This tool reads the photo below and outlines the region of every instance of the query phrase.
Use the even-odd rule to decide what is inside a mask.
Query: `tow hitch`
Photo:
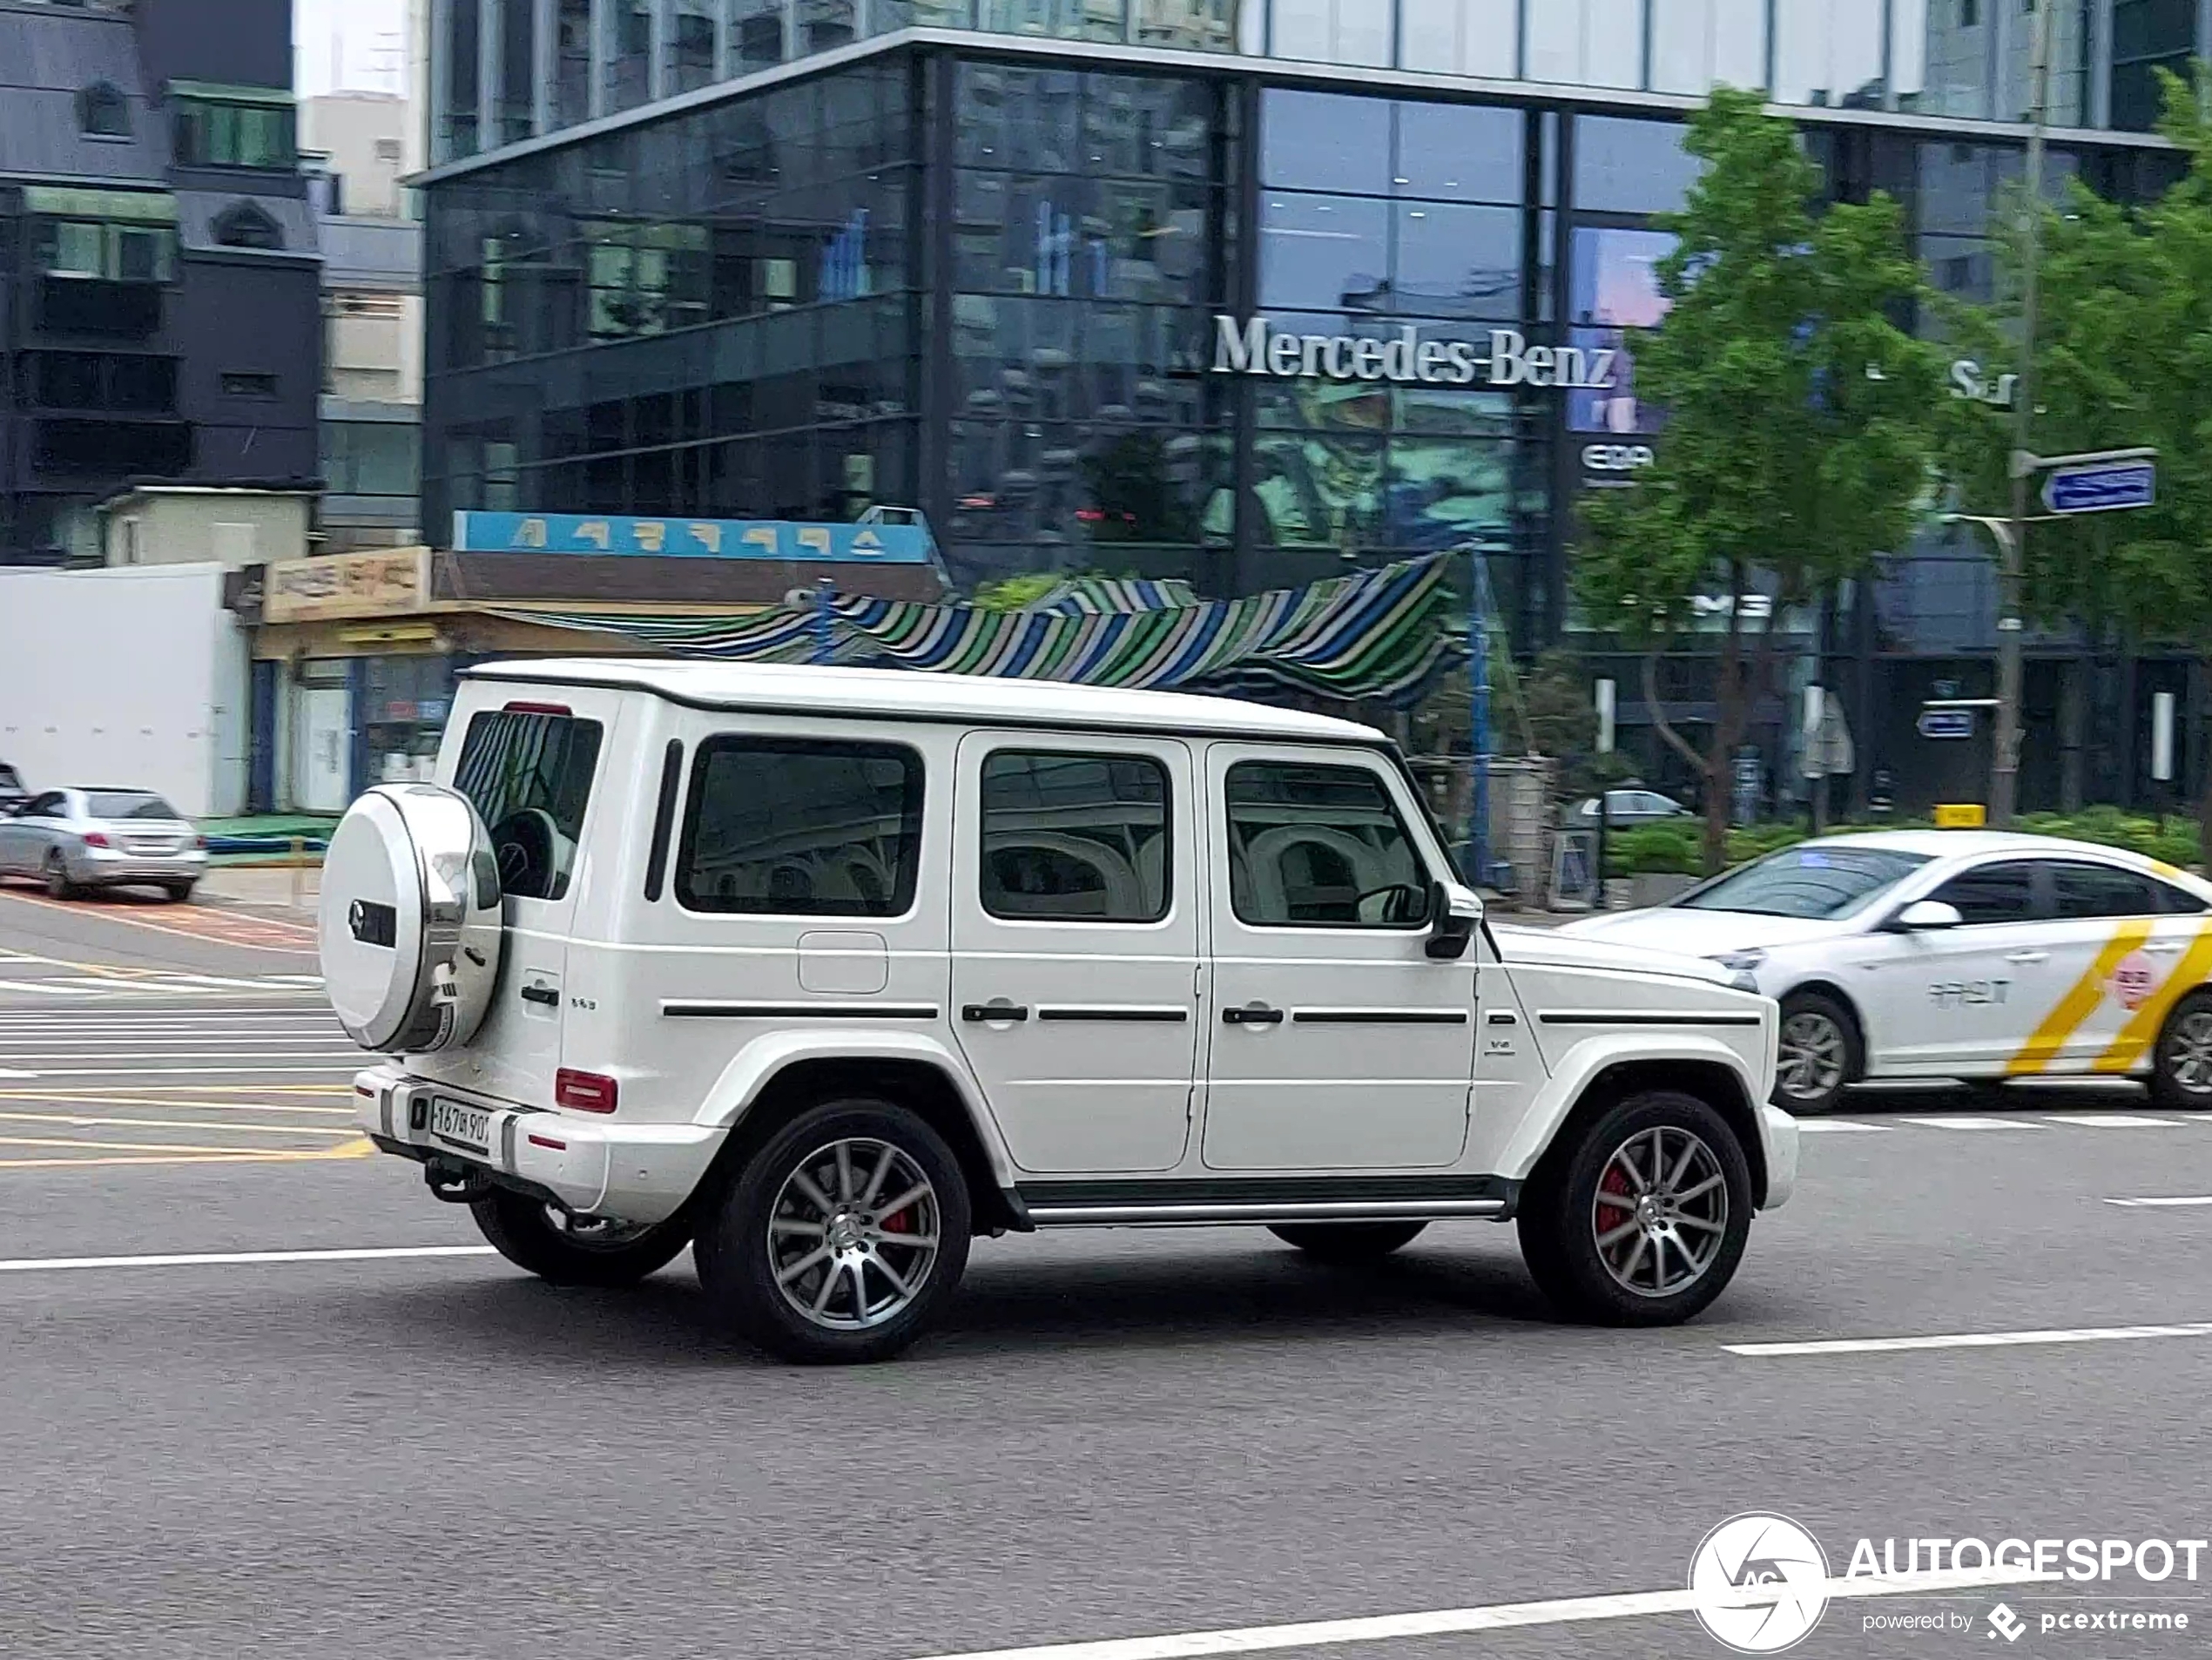
[[[478,1169],[456,1160],[434,1156],[424,1161],[424,1178],[433,1195],[442,1201],[457,1204],[469,1204],[490,1195],[496,1185]]]

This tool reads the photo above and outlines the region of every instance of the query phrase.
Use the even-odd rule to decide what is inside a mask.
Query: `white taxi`
[[[1783,1013],[1775,1102],[1797,1114],[1826,1112],[1861,1078],[1954,1078],[1991,1086],[2013,1077],[2101,1075],[2145,1078],[2162,1105],[2212,1107],[2212,883],[2128,851],[2054,838],[1996,832],[1902,831],[1835,836],[1804,842],[1710,880],[1662,907],[1581,920],[1564,931],[1696,954],[1750,976]]]

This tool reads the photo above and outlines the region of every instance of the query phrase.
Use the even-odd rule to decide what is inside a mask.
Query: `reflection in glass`
[[[1347,303],[1359,309],[1443,317],[1510,321],[1519,316],[1521,220],[1517,210],[1428,203],[1400,205],[1395,211],[1395,248],[1390,281],[1375,303],[1359,306],[1356,295],[1347,294]]]
[[[1522,160],[1526,120],[1519,109],[1407,101],[1396,105],[1397,144],[1393,186],[1396,194],[1420,198],[1519,204],[1523,197]]]
[[[1291,192],[1262,192],[1259,300],[1263,306],[1339,312],[1372,300],[1389,286],[1389,204],[1380,200],[1306,195]]]
[[[1752,89],[1763,85],[1765,74],[1766,0],[1652,0],[1652,90],[1701,96],[1716,84]]]
[[[1400,64],[1405,68],[1496,78],[1513,78],[1518,72],[1520,0],[1400,0]]]
[[[1884,8],[1864,0],[1775,0],[1775,98],[1778,102],[1829,107],[1880,108],[1885,100],[1882,78]]]
[[[780,64],[786,56],[785,22],[782,0],[736,0],[731,24],[734,34],[732,72],[740,74]]]
[[[1582,116],[1575,118],[1574,170],[1575,205],[1584,211],[1629,213],[1661,213],[1679,210],[1702,165],[1683,148],[1683,128],[1677,123],[1612,117]]]
[[[994,916],[1042,921],[1150,923],[1167,914],[1171,887],[1168,866],[1168,784],[1164,768],[1151,758],[1000,750],[986,758],[981,777],[981,902]]]
[[[1635,332],[1657,326],[1669,306],[1657,284],[1656,266],[1675,243],[1667,233],[1615,227],[1578,226],[1572,239],[1569,344],[1590,354],[1610,350],[1614,354],[1606,388],[1571,389],[1567,395],[1566,426],[1573,432],[1649,435],[1661,430],[1660,412],[1636,398],[1634,378]]]
[[[1642,0],[1543,0],[1527,8],[1527,75],[1532,80],[1600,86],[1635,87],[1641,84],[1643,24]]]
[[[1272,0],[1272,53],[1279,57],[1352,64],[1388,65],[1391,49],[1390,0]]]

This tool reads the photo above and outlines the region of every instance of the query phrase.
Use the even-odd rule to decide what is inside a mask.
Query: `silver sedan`
[[[87,888],[134,885],[158,887],[178,901],[187,900],[207,865],[204,839],[159,795],[144,790],[71,788],[48,791],[31,798],[17,813],[0,818],[0,874],[38,877],[55,898],[68,898]]]

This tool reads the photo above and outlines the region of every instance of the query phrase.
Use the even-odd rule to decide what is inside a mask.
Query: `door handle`
[[[963,1005],[961,1012],[963,1021],[970,1022],[1015,1022],[1027,1021],[1029,1012],[1027,1007],[1016,1005],[1001,998],[988,1003]]]
[[[2049,954],[2046,951],[2033,950],[2020,950],[2007,954],[2005,959],[2008,962],[2022,964],[2035,963],[2047,961]]]
[[[1222,1011],[1223,1023],[1233,1025],[1261,1025],[1281,1023],[1285,1018],[1284,1010],[1258,1002],[1240,1007],[1226,1007]]]
[[[520,996],[526,1002],[550,1007],[557,1006],[561,997],[556,988],[541,985],[527,985],[521,989]]]

